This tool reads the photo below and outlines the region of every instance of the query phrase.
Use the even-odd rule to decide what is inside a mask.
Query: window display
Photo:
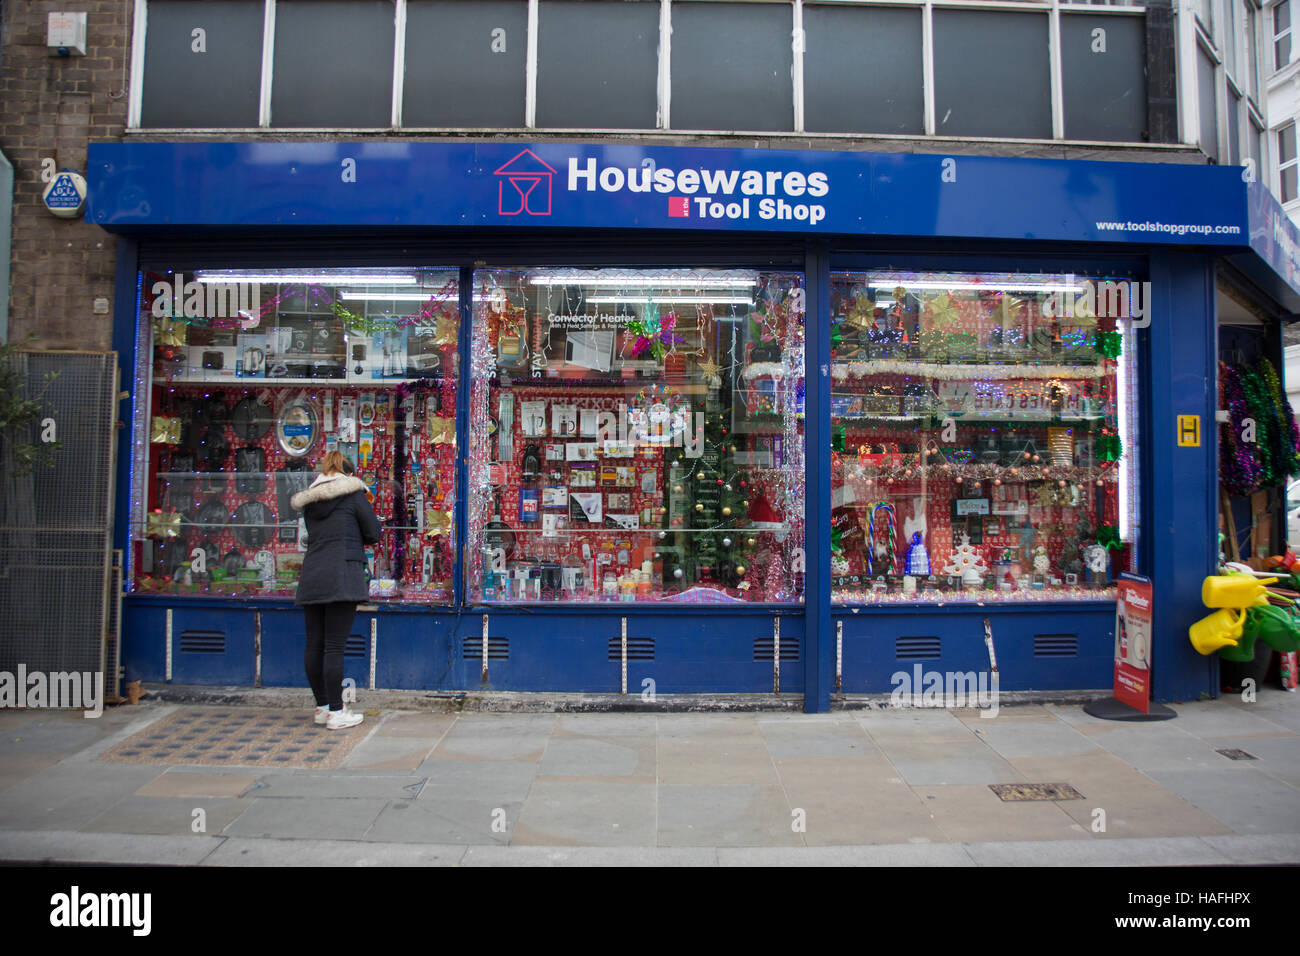
[[[881,273],[832,274],[832,599],[844,603],[1114,599],[1114,577],[1130,565],[1136,513],[1134,351],[1127,311],[1130,285],[1070,275]]]
[[[304,524],[288,503],[291,496],[311,484],[319,458],[335,447],[351,459],[369,488],[384,531],[380,543],[366,552],[372,598],[408,602],[450,602],[456,553],[452,518],[455,499],[459,303],[457,270],[340,270],[176,273],[145,272],[140,279],[140,320],[132,510],[131,582],[136,592],[292,598],[306,545]]]
[[[469,436],[467,600],[486,602],[578,601],[791,602],[802,597],[804,289],[801,275],[757,272],[533,269],[475,273]]]

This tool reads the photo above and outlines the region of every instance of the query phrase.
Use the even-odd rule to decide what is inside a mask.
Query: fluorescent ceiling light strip
[[[224,273],[202,272],[195,275],[196,280],[201,283],[309,283],[323,285],[352,285],[357,284],[394,285],[415,285],[419,282],[416,277],[407,275],[354,274],[350,275],[339,274],[277,273]]]
[[[415,293],[411,292],[399,293],[378,292],[374,293],[355,290],[348,290],[339,292],[339,298],[346,300],[395,301],[426,301],[438,295],[440,290],[430,290],[424,293]],[[448,303],[457,303],[459,295],[450,295],[444,301]],[[475,296],[473,301],[485,301],[483,296]]]
[[[596,278],[581,276],[560,276],[547,275],[530,277],[529,283],[533,285],[570,285],[594,287],[635,288],[662,286],[673,288],[689,288],[702,290],[713,288],[754,288],[757,284],[757,279],[728,278],[701,279],[689,277],[657,276],[630,278]]]
[[[1017,292],[1084,292],[1083,286],[1073,284],[985,283],[971,283],[932,281],[913,281],[901,279],[897,280],[882,280],[869,282],[870,288],[893,288],[901,286],[910,291],[914,289],[949,291],[957,290]]]
[[[663,303],[698,304],[735,304],[752,305],[754,299],[747,297],[707,296],[686,296],[664,295],[654,299],[647,297],[623,297],[619,296],[601,297],[587,297],[586,302],[590,304],[648,304],[652,302]]]

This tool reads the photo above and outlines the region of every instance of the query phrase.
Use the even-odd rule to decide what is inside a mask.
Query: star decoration
[[[720,378],[721,367],[711,360],[698,363],[698,368],[702,376],[708,379]]]
[[[951,293],[941,293],[928,301],[927,305],[930,314],[938,328],[946,328],[959,317],[960,313],[953,300]]]

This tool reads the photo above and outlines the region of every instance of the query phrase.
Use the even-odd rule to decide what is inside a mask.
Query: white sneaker
[[[346,704],[340,711],[329,711],[325,724],[326,728],[330,730],[347,729],[359,725],[364,720],[364,714],[351,712]]]
[[[319,725],[323,725],[327,722],[329,711],[327,706],[316,706],[314,714],[314,722]]]

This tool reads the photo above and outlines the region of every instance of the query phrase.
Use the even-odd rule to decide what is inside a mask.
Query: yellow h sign
[[[1183,447],[1201,447],[1200,415],[1177,415],[1177,445]]]

